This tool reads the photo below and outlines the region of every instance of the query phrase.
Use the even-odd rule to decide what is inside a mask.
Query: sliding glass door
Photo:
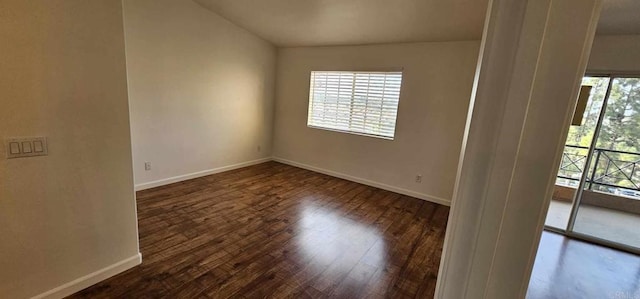
[[[583,86],[592,86],[591,90],[583,116],[580,125],[571,125],[566,141],[561,163],[556,180],[556,184],[550,208],[545,223],[548,227],[563,231],[567,228],[573,205],[581,179],[584,173],[591,143],[595,134],[605,98],[610,79],[609,77],[584,77],[582,83]]]
[[[611,88],[601,126],[599,130],[587,181],[584,185],[577,208],[573,231],[587,236],[628,246],[640,248],[640,78],[614,77],[612,81]]]
[[[550,229],[595,242],[636,252],[640,249],[640,77],[612,76],[608,77],[585,77],[582,84],[593,86],[581,124],[570,127],[552,201],[547,218],[546,225]]]

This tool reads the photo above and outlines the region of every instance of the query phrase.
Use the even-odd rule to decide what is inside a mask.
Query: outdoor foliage
[[[611,192],[619,192],[618,187],[638,191],[640,183],[640,132],[640,78],[614,78],[611,85],[611,89],[596,146],[596,153],[589,168],[588,179],[600,184],[595,184],[589,187],[600,191]],[[576,179],[580,178],[588,150],[591,143],[606,94],[610,79],[606,77],[585,77],[582,85],[593,85],[592,91],[581,126],[572,126],[569,132],[559,176],[572,179],[559,179],[557,183],[576,185]]]

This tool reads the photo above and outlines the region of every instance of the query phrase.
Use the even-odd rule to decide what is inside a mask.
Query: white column
[[[585,70],[601,6],[601,0],[492,0],[489,5],[481,49],[469,112],[436,292],[436,298],[523,298],[525,295],[562,152],[582,77]]]

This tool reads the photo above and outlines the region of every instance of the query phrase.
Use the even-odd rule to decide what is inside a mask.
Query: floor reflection
[[[335,277],[336,275],[344,277],[343,283],[348,283],[353,288],[363,287],[367,284],[376,284],[376,280],[383,275],[379,274],[386,271],[387,247],[382,234],[374,227],[355,221],[340,213],[329,209],[312,205],[305,205],[301,208],[300,215],[301,219],[298,223],[295,242],[300,249],[301,258],[311,265],[307,270],[308,275]]]
[[[640,280],[640,257],[631,254],[569,238],[554,233],[544,232],[539,247],[527,295],[527,299],[548,298],[640,298],[640,288],[637,284]],[[620,293],[626,295],[620,297]]]

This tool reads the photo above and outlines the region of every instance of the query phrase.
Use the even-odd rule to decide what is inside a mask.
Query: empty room
[[[640,5],[628,0],[552,0],[530,1],[484,0],[260,0],[0,0],[0,298],[603,298],[637,298],[640,261],[634,211],[640,192],[640,162],[636,156],[640,87]],[[612,266],[618,280],[610,280]]]

